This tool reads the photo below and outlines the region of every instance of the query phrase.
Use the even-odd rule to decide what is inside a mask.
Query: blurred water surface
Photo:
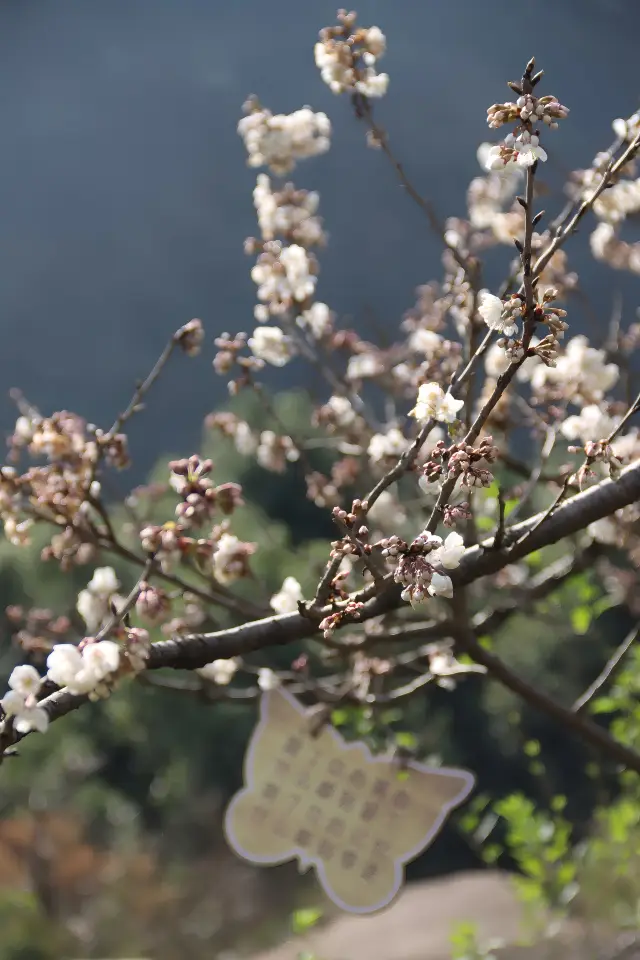
[[[255,231],[251,194],[254,180],[235,129],[245,95],[255,91],[272,110],[287,112],[305,103],[329,113],[335,128],[331,153],[298,166],[295,182],[319,190],[331,246],[323,253],[319,295],[341,314],[361,319],[369,312],[382,328],[392,326],[413,300],[413,287],[439,274],[439,249],[419,213],[401,193],[381,154],[367,149],[345,99],[334,97],[320,81],[311,51],[319,28],[334,21],[335,5],[325,0],[239,0],[227,4],[207,0],[6,0],[0,4],[0,114],[4,141],[0,156],[0,425],[6,433],[14,416],[7,391],[18,384],[41,409],[71,408],[106,425],[129,396],[134,379],[144,374],[174,328],[194,316],[202,317],[210,333],[251,328],[254,293],[241,242]],[[631,113],[638,106],[637,47],[640,7],[636,0],[505,0],[397,1],[363,0],[358,7],[363,24],[379,23],[388,35],[389,50],[383,67],[391,74],[391,88],[379,114],[415,183],[447,214],[463,214],[465,185],[476,172],[475,146],[488,137],[484,113],[491,102],[508,97],[505,80],[518,77],[531,54],[546,71],[545,86],[571,108],[571,116],[552,139],[547,175],[584,164],[611,141],[610,118]],[[144,417],[132,430],[135,450],[145,468],[163,450],[188,452],[199,436],[200,418],[225,395],[221,383],[208,370],[211,348],[193,365],[175,363]],[[628,310],[638,302],[637,283],[609,275],[588,291],[604,324],[615,287],[622,285]],[[576,327],[594,325],[578,312],[570,318]]]

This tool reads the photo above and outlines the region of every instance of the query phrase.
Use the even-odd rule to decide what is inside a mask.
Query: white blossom
[[[389,76],[385,73],[377,73],[373,66],[370,66],[365,69],[363,79],[356,81],[355,85],[355,89],[366,97],[373,98],[380,98],[386,94],[389,82]]]
[[[591,404],[584,407],[579,415],[570,416],[561,424],[561,431],[567,439],[580,439],[585,443],[589,441],[598,441],[607,438],[615,428],[619,420],[611,417],[607,414],[596,404]]]
[[[56,644],[47,659],[48,678],[60,687],[72,687],[76,678],[82,669],[82,655],[77,646],[70,644]],[[85,692],[72,690],[71,692]]]
[[[95,570],[92,578],[85,589],[80,592],[77,599],[76,609],[85,622],[89,634],[95,634],[111,613],[112,605],[117,608],[124,604],[124,599],[116,592],[120,584],[112,567],[103,567]]]
[[[315,302],[311,307],[301,313],[296,319],[297,324],[305,330],[309,330],[314,339],[319,339],[330,332],[332,325],[331,312],[327,304],[320,302]]]
[[[120,662],[120,647],[115,641],[103,640],[98,642],[87,644],[84,648],[82,654],[83,666],[91,675],[100,680],[117,670]]]
[[[547,159],[547,152],[539,145],[539,137],[534,134],[529,134],[528,131],[523,131],[515,141],[514,148],[517,154],[516,159],[516,163],[520,166],[527,167],[532,165],[537,161],[545,162]]]
[[[406,450],[409,445],[409,441],[404,436],[401,430],[396,427],[392,427],[384,433],[380,433],[373,435],[369,443],[367,452],[372,463],[378,463],[388,458],[398,459]]]
[[[117,591],[120,585],[113,568],[109,567],[102,567],[95,570],[92,578],[87,587],[91,592],[99,596],[109,597]]]
[[[251,277],[258,287],[257,294],[259,299],[269,305],[271,312],[278,313],[287,308],[295,301],[301,303],[313,296],[317,279],[312,268],[312,262],[306,249],[297,243],[282,247],[277,246],[277,254],[263,253],[258,259],[251,272]]]
[[[506,306],[501,299],[493,295],[487,290],[481,290],[478,299],[478,312],[490,329],[502,333],[508,337],[513,335],[517,329],[513,309],[510,303]],[[519,309],[520,301],[513,301],[514,309]]]
[[[283,249],[280,255],[280,262],[285,268],[286,276],[291,288],[293,299],[297,301],[302,302],[313,294],[315,288],[316,278],[311,275],[309,258],[306,250],[298,244],[292,244]]]
[[[483,165],[486,170],[490,172],[498,172],[504,169],[510,169],[515,168],[515,159],[512,154],[507,156],[501,145],[494,145],[484,152],[483,157]]]
[[[13,726],[18,733],[25,734],[32,730],[43,733],[48,729],[49,719],[46,709],[38,705],[33,695],[28,696],[16,689],[10,689],[0,701],[3,710],[6,717],[13,718]]]
[[[239,664],[237,658],[231,658],[227,659],[217,659],[201,668],[196,671],[203,678],[221,686],[228,685],[237,671]]]
[[[401,504],[390,490],[386,490],[381,493],[368,512],[369,519],[386,530],[393,531],[406,522],[407,518],[406,512]]]
[[[268,470],[276,472],[283,472],[286,467],[287,462],[296,462],[299,458],[300,454],[289,436],[278,436],[274,431],[266,430],[261,432],[256,454],[256,458],[259,465]]]
[[[447,569],[456,569],[460,564],[462,557],[465,552],[465,548],[462,536],[458,533],[454,531],[448,535],[443,544],[429,554],[429,561],[438,561],[441,565]]]
[[[432,575],[431,581],[428,587],[428,593],[432,596],[441,596],[447,598],[453,598],[453,585],[450,577],[434,571]]]
[[[287,185],[283,190],[273,192],[270,179],[267,174],[259,174],[253,193],[254,204],[263,241],[271,241],[280,235],[291,242],[297,242],[306,247],[323,244],[326,239],[321,219],[317,214],[319,203],[319,194],[313,191],[295,190],[292,185]]]
[[[262,667],[258,673],[258,687],[264,692],[276,689],[279,685],[279,681],[277,676],[274,671],[266,667]]]
[[[478,311],[481,316],[489,328],[494,330],[500,328],[503,309],[503,302],[499,297],[492,295],[488,290],[481,290],[478,299]]]
[[[365,96],[373,98],[383,96],[387,90],[390,77],[385,73],[377,73],[376,62],[386,52],[386,37],[379,27],[374,26],[357,33],[357,44],[333,39],[316,43],[314,49],[315,62],[321,73],[322,79],[335,94],[357,91]],[[356,66],[355,60],[359,60]]]
[[[640,110],[638,110],[627,119],[618,118],[613,121],[612,126],[614,131],[619,138],[628,141],[633,140],[640,132]]]
[[[8,683],[10,688],[20,694],[24,697],[35,696],[39,690],[42,682],[42,678],[38,672],[32,665],[17,665],[12,671]]]
[[[243,139],[248,153],[248,162],[251,167],[269,166],[275,174],[280,175],[291,171],[298,160],[326,152],[330,145],[331,124],[326,114],[313,112],[308,106],[288,114],[273,115],[268,109],[250,105],[250,112],[238,122],[238,132]]]
[[[485,356],[485,370],[488,376],[496,380],[507,370],[511,362],[504,349],[495,342],[488,350]]]
[[[4,518],[4,531],[6,539],[14,546],[27,546],[30,542],[29,532],[33,524],[33,520],[29,518],[19,521],[13,516],[9,515]]]
[[[368,52],[376,58],[383,56],[386,51],[386,36],[378,26],[373,26],[366,29],[364,42]]]
[[[249,425],[246,421],[238,421],[234,434],[234,441],[236,449],[242,456],[250,456],[254,454],[258,445],[258,440],[251,429]]]
[[[428,358],[433,357],[438,351],[444,339],[434,331],[424,328],[419,328],[410,335],[408,346],[411,350],[417,353],[422,353]]]
[[[410,414],[423,423],[432,418],[444,423],[454,423],[458,411],[465,405],[463,400],[455,399],[449,392],[445,393],[439,384],[433,383],[423,384],[419,387],[416,405]]]
[[[213,556],[213,572],[216,579],[221,583],[226,585],[241,576],[244,569],[243,557],[246,556],[245,544],[232,534],[223,533],[215,544]]]
[[[289,576],[284,579],[280,591],[273,595],[270,600],[270,607],[278,614],[284,614],[298,611],[298,602],[303,600],[302,588],[297,580],[293,576]]]
[[[347,367],[346,376],[348,380],[360,380],[377,376],[383,372],[384,368],[380,359],[375,353],[361,353],[353,355],[350,359]]]
[[[533,390],[540,391],[548,384],[558,385],[567,399],[574,400],[581,397],[593,403],[602,399],[605,393],[615,385],[619,377],[619,367],[614,363],[607,363],[605,351],[590,347],[586,336],[580,335],[569,340],[563,353],[557,358],[555,368],[539,363],[530,368],[530,377]]]
[[[333,420],[337,426],[345,428],[350,426],[355,422],[357,415],[350,401],[347,397],[337,395],[333,395],[328,400],[326,406]]]
[[[580,335],[572,338],[567,344],[564,353],[558,357],[555,368],[537,367],[532,376],[532,385],[536,390],[546,382],[563,385],[565,389],[565,396],[570,399],[580,394],[590,400],[600,400],[608,390],[616,384],[619,376],[619,367],[613,363],[606,363],[606,352],[590,347],[586,336]]]
[[[61,687],[65,687],[73,694],[85,694],[93,691],[111,674],[117,672],[120,662],[120,646],[112,640],[101,640],[103,641],[86,643],[82,650],[71,644],[56,644],[47,659],[48,678]]]
[[[291,341],[278,326],[258,326],[253,330],[253,335],[248,341],[248,345],[255,357],[277,367],[281,367],[287,364],[293,355]]]
[[[611,517],[605,517],[588,525],[587,532],[598,542],[610,545],[614,545],[619,541],[620,535],[619,529]]]

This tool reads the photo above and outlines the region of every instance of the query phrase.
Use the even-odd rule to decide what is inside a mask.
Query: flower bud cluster
[[[546,161],[547,153],[540,144],[539,131],[536,125],[542,124],[552,129],[556,129],[560,120],[568,116],[569,110],[553,96],[536,97],[533,91],[542,77],[542,71],[534,75],[535,62],[533,58],[527,65],[520,84],[508,83],[518,95],[518,101],[492,104],[487,111],[487,121],[490,128],[497,129],[506,124],[515,124],[514,130],[508,134],[501,143],[491,148],[486,157],[486,166],[488,170],[500,169],[512,164],[528,168],[539,161]]]
[[[324,153],[330,148],[331,124],[326,114],[313,112],[308,106],[288,114],[272,114],[270,110],[261,106],[257,98],[252,96],[243,105],[245,115],[238,123],[238,132],[243,139],[248,153],[248,165],[252,167],[268,166],[275,175],[288,174],[300,159]]]
[[[479,442],[477,447],[463,442],[452,444],[448,449],[443,441],[438,442],[431,452],[430,459],[423,465],[420,486],[427,491],[430,484],[461,478],[462,486],[471,487],[478,486],[489,487],[493,480],[493,473],[487,468],[499,459],[499,449],[494,445],[492,436],[485,436]]]
[[[377,60],[384,55],[386,48],[386,39],[379,27],[360,28],[356,26],[356,13],[339,10],[337,17],[338,22],[336,26],[324,28],[320,33],[320,38],[314,49],[315,61],[323,80],[336,95],[344,92],[357,93],[365,97],[376,98],[383,97],[388,88],[389,78],[387,74],[377,72]]]

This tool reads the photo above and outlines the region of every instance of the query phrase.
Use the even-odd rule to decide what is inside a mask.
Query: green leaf
[[[350,718],[348,710],[342,709],[337,709],[331,712],[331,724],[335,727],[343,726],[348,723]]]
[[[617,701],[610,697],[601,697],[590,704],[590,712],[594,714],[611,713],[617,711],[619,708]]]
[[[588,630],[592,620],[592,610],[586,606],[576,606],[571,612],[571,621],[574,632],[579,635],[584,635]]]
[[[396,743],[399,747],[414,751],[418,745],[418,740],[414,733],[407,731],[400,731],[395,734]]]
[[[316,925],[323,915],[323,911],[318,908],[310,907],[299,909],[292,914],[291,923],[292,932],[297,935],[303,934]]]

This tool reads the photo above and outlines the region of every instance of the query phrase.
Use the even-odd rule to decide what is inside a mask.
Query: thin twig
[[[631,630],[607,662],[598,676],[582,695],[575,701],[571,709],[575,714],[583,710],[595,696],[599,694],[604,686],[612,681],[621,668],[624,657],[640,636],[640,624]]]
[[[516,674],[499,658],[485,649],[479,644],[471,630],[459,625],[456,639],[461,649],[473,658],[475,662],[485,667],[489,674],[531,706],[555,720],[562,726],[579,736],[583,741],[601,751],[604,755],[640,774],[640,754],[612,738],[607,731],[586,717],[559,704],[542,691],[532,686]]]

